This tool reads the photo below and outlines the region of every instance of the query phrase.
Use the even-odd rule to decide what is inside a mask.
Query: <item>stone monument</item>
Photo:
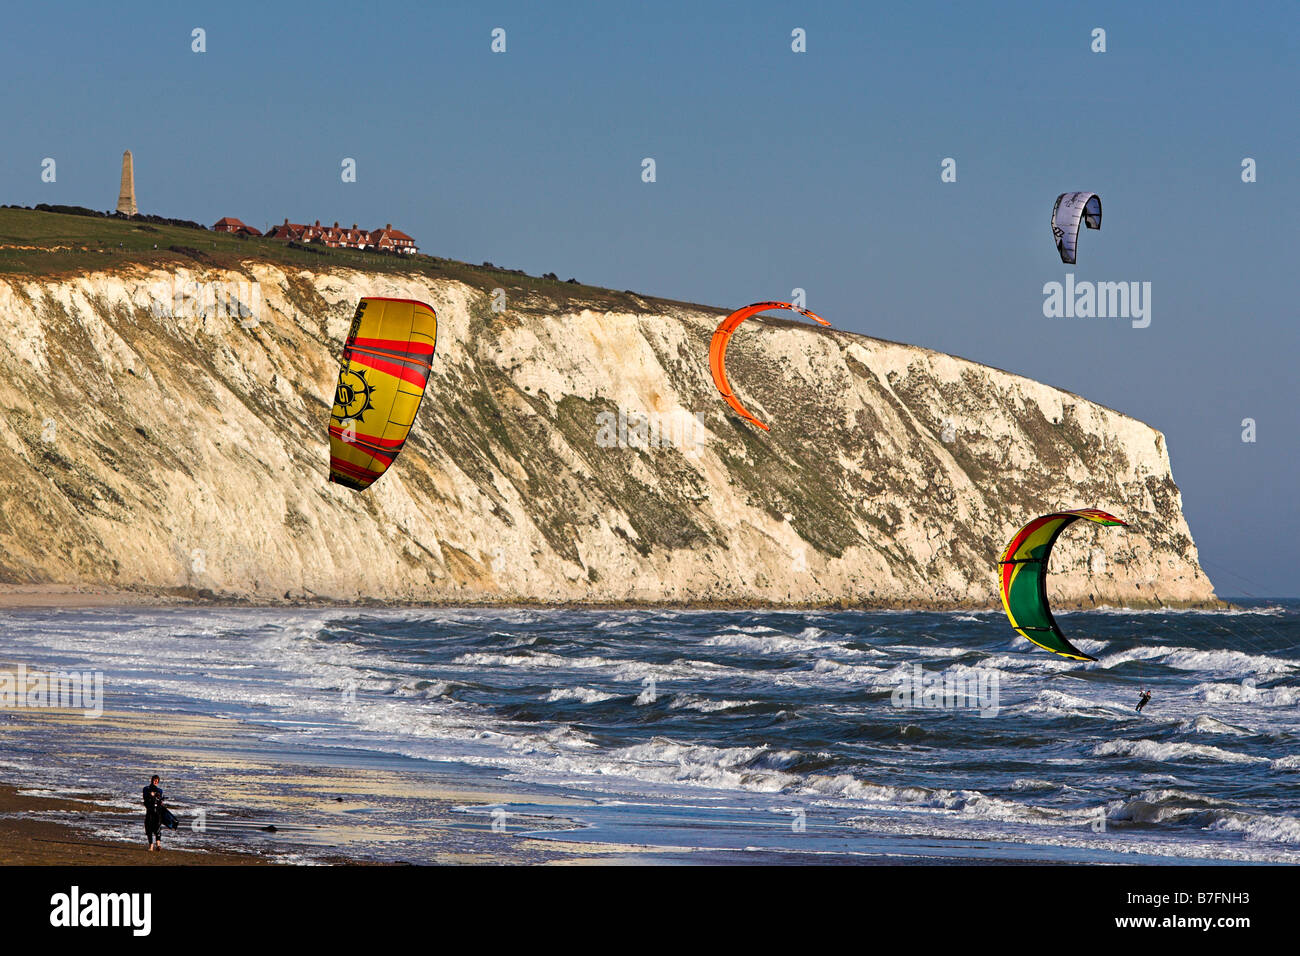
[[[135,216],[138,212],[136,201],[133,170],[133,160],[131,152],[127,150],[123,154],[120,192],[116,210],[128,216]]]

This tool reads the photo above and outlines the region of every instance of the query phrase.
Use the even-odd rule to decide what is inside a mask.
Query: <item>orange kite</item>
[[[759,420],[742,406],[729,384],[725,368],[725,355],[731,336],[741,323],[758,313],[775,309],[783,309],[796,312],[814,320],[824,326],[830,326],[829,322],[809,311],[784,302],[762,302],[749,305],[734,312],[724,319],[713,334],[710,347],[710,367],[714,383],[728,404],[744,418],[763,430],[770,430],[768,426]]]

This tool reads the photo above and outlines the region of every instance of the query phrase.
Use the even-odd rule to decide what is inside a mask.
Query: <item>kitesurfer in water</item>
[[[161,809],[164,798],[163,793],[159,787],[160,778],[157,774],[151,778],[149,785],[143,789],[143,799],[146,810],[145,815],[145,827],[150,851],[161,849],[161,828],[162,824]]]
[[[1151,692],[1144,688],[1141,693],[1139,701],[1136,707],[1136,711],[1141,712],[1146,705],[1150,700],[1152,696]]]

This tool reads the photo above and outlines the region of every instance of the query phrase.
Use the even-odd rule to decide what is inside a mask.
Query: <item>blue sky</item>
[[[664,3],[529,3],[507,4],[28,4],[6,8],[1,36],[0,202],[114,205],[121,150],[133,149],[142,211],[211,222],[230,214],[259,227],[285,219],[399,226],[428,253],[726,307],[807,290],[808,305],[839,327],[950,352],[1068,389],[1154,425],[1166,434],[1186,513],[1206,567],[1221,594],[1300,595],[1300,509],[1296,503],[1298,428],[1294,197],[1298,190],[1300,16],[1294,3],[1050,4]],[[1045,319],[1042,286],[1070,271],[1080,280],[1152,282],[1152,325],[1141,330],[1120,319]],[[1082,188],[1103,196],[1103,230],[1081,236],[1078,266],[1062,267],[1050,238],[1049,217],[1056,194]],[[940,183],[940,161],[957,159],[957,183]],[[42,158],[57,159],[57,183],[39,181]],[[1241,182],[1242,158],[1258,161],[1258,183]],[[490,52],[492,28],[506,29],[507,53]],[[343,157],[357,160],[357,183],[340,181]],[[1106,29],[1107,53],[1090,52],[1093,28]],[[807,30],[807,53],[790,51],[793,28]],[[1242,418],[1257,420],[1257,442],[1241,442]],[[656,159],[657,182],[641,182],[642,158]],[[207,53],[191,52],[193,28],[206,30]]]

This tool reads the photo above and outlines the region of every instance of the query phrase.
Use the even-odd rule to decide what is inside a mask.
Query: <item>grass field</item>
[[[322,271],[338,267],[370,272],[412,274],[460,281],[485,291],[504,287],[514,303],[520,294],[547,299],[558,306],[598,307],[613,310],[643,311],[648,302],[668,303],[663,299],[539,277],[424,255],[400,257],[319,246],[310,250],[290,248],[286,242],[266,239],[240,239],[230,234],[175,226],[4,207],[0,212],[0,275],[47,277],[67,276],[137,264],[165,268],[170,264],[241,270],[244,261],[261,261]]]

